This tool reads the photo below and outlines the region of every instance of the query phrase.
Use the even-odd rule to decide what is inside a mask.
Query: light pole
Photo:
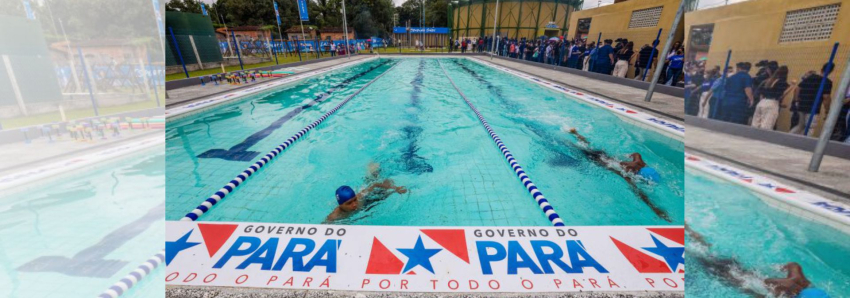
[[[349,60],[350,58],[350,51],[348,43],[347,21],[346,15],[345,2],[346,1],[342,0],[342,7],[343,21],[344,33],[345,45],[346,53]]]
[[[499,12],[499,0],[496,0],[496,12],[494,15],[494,26],[493,39],[491,43],[491,48],[492,46],[491,53],[491,59],[492,61],[493,54],[496,50],[496,38],[497,24]]]

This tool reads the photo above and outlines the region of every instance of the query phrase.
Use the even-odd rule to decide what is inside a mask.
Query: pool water
[[[164,192],[164,147],[158,146],[120,159],[101,163],[69,176],[56,177],[33,187],[3,194],[0,199],[0,240],[0,297],[96,297],[162,249],[162,240],[164,236],[164,203],[162,199]],[[164,297],[162,268],[157,268],[121,297]]]
[[[784,277],[785,273],[780,270],[781,265],[790,262],[797,262],[802,266],[804,273],[813,286],[824,290],[833,297],[846,297],[850,296],[850,243],[847,235],[831,227],[799,218],[769,206],[743,187],[727,183],[694,170],[686,170],[688,227],[701,234],[711,245],[709,249],[697,244],[690,236],[686,241],[687,284],[686,297],[751,297],[749,293],[768,294],[761,280],[772,277]],[[708,264],[731,261],[738,265],[731,271],[736,280],[744,281],[735,287]]]
[[[491,138],[447,78],[444,69],[490,123],[567,225],[683,224],[683,143],[627,123],[609,112],[465,59],[406,58],[402,59],[377,59],[247,97],[200,112],[169,120],[167,132],[167,220],[178,220],[259,158],[384,72],[388,72],[246,181],[199,219],[207,221],[237,221],[321,223],[336,206],[334,191],[343,184],[360,190],[371,181],[389,179],[409,190],[406,194],[391,194],[368,200],[360,212],[338,223],[376,225],[509,225],[532,226],[552,225],[507,164]],[[665,177],[660,183],[636,182],[634,189],[621,177],[588,159],[575,139],[565,131],[574,126],[591,142],[591,149],[603,150],[618,160],[633,152],[638,152]],[[637,194],[644,193],[650,203],[665,213],[666,220],[654,212]],[[380,169],[377,177],[371,177],[369,167]]]

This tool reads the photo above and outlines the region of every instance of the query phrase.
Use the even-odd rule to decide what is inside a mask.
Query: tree
[[[424,0],[424,12],[425,16],[424,24],[420,24],[422,21],[422,14],[423,0],[407,0],[400,7],[396,7],[396,11],[399,15],[399,26],[403,26],[409,19],[411,26],[417,27],[444,27],[448,26],[448,0]]]
[[[200,14],[203,12],[199,5],[204,5],[209,12],[210,7],[206,4],[203,3],[198,0],[171,0],[166,3],[165,7],[167,11],[176,11],[190,13],[196,13]]]

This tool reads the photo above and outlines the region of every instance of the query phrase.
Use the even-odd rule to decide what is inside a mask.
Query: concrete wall
[[[597,8],[574,12],[569,21],[569,31],[566,36],[573,39],[576,35],[578,19],[591,18],[592,20],[587,37],[588,41],[597,41],[600,31],[602,35],[601,40],[609,39],[626,38],[635,43],[635,51],[639,50],[644,44],[651,44],[658,34],[658,29],[663,29],[658,47],[660,52],[663,48],[681,0],[631,0]],[[662,6],[662,12],[656,27],[635,28],[629,29],[632,11],[650,8]],[[680,20],[673,41],[684,41],[684,20]],[[633,77],[634,69],[630,68],[628,77]]]
[[[754,64],[761,60],[776,60],[781,65],[787,65],[789,69],[789,82],[798,81],[804,73],[811,70],[819,71],[828,60],[833,44],[838,41],[842,44],[836,57],[836,69],[829,78],[833,81],[833,96],[838,94],[837,86],[840,74],[850,55],[850,23],[850,0],[751,0],[736,4],[686,13],[685,19],[685,32],[690,32],[691,27],[713,23],[714,27],[706,62],[707,67],[719,66],[723,68],[728,50],[732,49],[731,66],[738,62],[750,62]],[[787,43],[780,43],[780,36],[787,12],[802,9],[832,4],[841,3],[837,20],[830,38],[825,40]],[[788,131],[790,124],[790,112],[786,109],[782,109],[777,124],[779,130]],[[822,113],[818,123],[822,123],[826,113]],[[755,75],[757,68],[753,67],[750,75]],[[815,131],[819,133],[821,127],[816,127]]]

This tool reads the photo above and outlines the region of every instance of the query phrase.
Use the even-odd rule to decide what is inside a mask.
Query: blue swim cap
[[[829,298],[829,296],[825,291],[815,288],[806,288],[797,295],[796,297],[801,298]]]
[[[356,194],[352,188],[348,186],[340,186],[336,191],[336,199],[339,205],[341,205],[352,199],[356,196]]]
[[[639,175],[644,177],[645,179],[658,183],[660,183],[661,179],[660,174],[654,169],[650,167],[643,167],[638,173]]]

